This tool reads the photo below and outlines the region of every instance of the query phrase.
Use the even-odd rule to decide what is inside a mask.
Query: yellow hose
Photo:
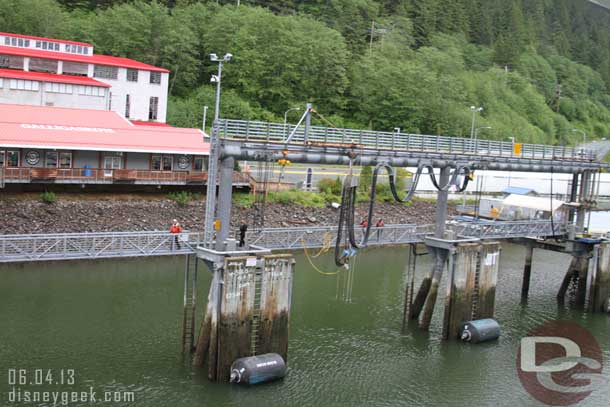
[[[328,276],[336,275],[340,273],[344,268],[342,267],[338,268],[336,271],[332,272],[326,272],[319,269],[313,262],[306,247],[306,242],[302,239],[301,239],[303,246],[305,255],[313,269],[320,274]]]

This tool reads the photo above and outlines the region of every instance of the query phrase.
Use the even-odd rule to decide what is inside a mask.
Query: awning
[[[501,203],[505,206],[512,206],[525,208],[544,211],[550,212],[548,211],[554,212],[561,207],[565,203],[562,201],[548,198],[527,196],[521,195],[513,194],[504,199]]]
[[[202,130],[159,126],[136,126],[116,113],[109,111],[21,105],[0,104],[0,147],[11,148],[29,148],[129,152],[204,155],[209,155],[209,144],[202,141],[205,135]]]

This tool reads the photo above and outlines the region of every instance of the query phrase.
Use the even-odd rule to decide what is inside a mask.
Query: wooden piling
[[[431,323],[432,318],[438,294],[439,285],[449,253],[449,251],[444,249],[435,248],[434,250],[435,260],[433,272],[429,290],[425,302],[423,310],[423,314],[419,325],[420,329],[427,331]]]
[[[214,382],[217,378],[218,342],[218,325],[219,321],[220,305],[219,303],[222,292],[222,288],[220,282],[222,278],[222,270],[219,269],[214,270],[214,275],[213,279],[217,282],[210,287],[212,292],[211,299],[212,306],[211,308],[210,331],[208,359],[208,379]]]
[[[476,315],[473,311],[472,319],[494,318],[495,313],[495,298],[500,260],[501,246],[499,242],[483,242],[480,248],[479,261],[479,286],[477,310]]]
[[[608,312],[608,302],[610,294],[610,243],[602,243],[596,246],[597,253],[596,258],[596,269],[591,277],[589,291],[590,295],[589,302],[589,310],[592,312]]]
[[[229,381],[231,364],[238,358],[250,355],[250,348],[254,299],[257,262],[256,257],[225,258],[222,295],[220,301],[220,315],[218,329],[218,349],[217,372],[216,381]]]
[[[200,326],[199,333],[192,362],[193,367],[202,367],[205,361],[205,357],[208,351],[210,343],[211,327],[211,320],[214,309],[213,293],[216,289],[218,273],[214,273],[210,287],[206,309],[205,313]]]
[[[529,294],[533,256],[533,252],[534,248],[532,244],[528,244],[526,247],[526,253],[524,269],[523,274],[522,288],[521,295],[522,302],[526,302],[528,298]]]
[[[458,339],[459,328],[462,323],[472,319],[472,307],[477,265],[479,254],[479,243],[463,243],[456,246],[452,251],[449,262],[450,267],[449,271],[450,275],[447,290],[447,294],[443,327],[443,338],[451,340]]]
[[[289,328],[294,262],[292,255],[272,255],[264,257],[264,266],[261,283],[260,324],[257,341],[257,353],[268,353],[272,352],[280,354],[286,362],[288,353],[288,346]]]

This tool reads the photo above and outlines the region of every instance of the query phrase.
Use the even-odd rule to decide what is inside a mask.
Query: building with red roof
[[[87,43],[0,32],[0,103],[6,103],[104,110],[111,110],[131,120],[159,123],[165,123],[166,117],[169,70],[126,58],[95,54],[93,45]]]
[[[205,134],[199,129],[177,128],[165,125],[140,123],[136,125],[115,112],[106,110],[65,108],[43,106],[0,104],[0,185],[20,184],[78,184],[83,186],[91,184],[176,185],[205,185],[207,180],[207,162],[209,154],[209,144],[204,141]],[[239,186],[249,186],[249,178],[237,174],[234,183]]]

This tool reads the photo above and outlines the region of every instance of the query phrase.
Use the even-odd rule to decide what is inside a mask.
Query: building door
[[[112,176],[113,172],[112,170],[121,168],[121,157],[119,156],[105,156],[104,159],[104,176],[108,177]]]

